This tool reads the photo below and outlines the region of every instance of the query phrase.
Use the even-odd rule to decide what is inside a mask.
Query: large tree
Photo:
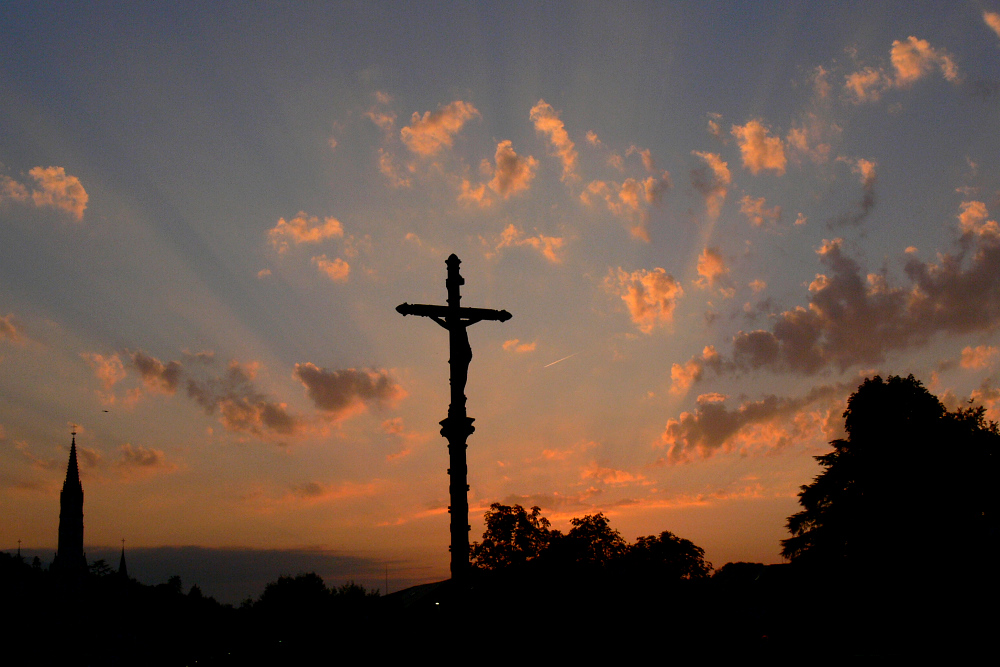
[[[816,457],[825,470],[811,484],[802,487],[799,496],[803,509],[787,519],[791,537],[782,541],[782,555],[796,562],[859,572],[890,568],[901,574],[926,576],[931,572],[944,572],[946,563],[957,564],[961,557],[984,555],[997,531],[995,479],[1000,442],[996,423],[986,421],[982,407],[950,412],[912,375],[868,378],[850,397],[844,414],[846,438],[832,441],[833,452]]]
[[[529,512],[519,505],[508,506],[493,502],[485,515],[485,529],[482,542],[474,542],[471,546],[472,566],[485,570],[500,570],[515,565],[522,564],[535,558],[548,546],[550,538],[549,520],[542,516],[539,506],[533,506]]]

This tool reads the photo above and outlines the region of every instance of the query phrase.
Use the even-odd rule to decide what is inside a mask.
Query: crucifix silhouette
[[[469,512],[467,493],[469,489],[467,481],[466,440],[475,430],[466,412],[466,397],[464,393],[472,352],[468,337],[467,327],[484,320],[505,322],[513,316],[508,311],[461,307],[460,287],[465,282],[459,271],[461,260],[453,253],[447,259],[447,306],[403,303],[395,309],[402,315],[416,315],[430,318],[449,332],[451,400],[447,418],[441,421],[441,435],[448,440],[449,458],[451,534],[451,574],[453,580],[461,582],[465,580],[469,567],[469,553],[470,549],[468,516]]]

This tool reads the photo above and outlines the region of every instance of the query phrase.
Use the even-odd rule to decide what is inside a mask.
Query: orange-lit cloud
[[[594,480],[609,485],[620,485],[633,483],[646,479],[640,474],[635,474],[602,465],[598,461],[593,461],[581,470],[581,479],[586,480]]]
[[[563,123],[554,108],[543,100],[539,101],[530,111],[529,116],[534,125],[537,132],[547,135],[555,155],[560,159],[563,168],[562,179],[565,183],[576,178],[576,166],[578,155],[573,142],[566,131]],[[591,141],[596,144],[600,142]],[[596,133],[593,138],[596,140]]]
[[[774,224],[780,222],[782,214],[782,210],[781,206],[777,205],[770,208],[766,208],[766,201],[763,197],[755,199],[746,194],[740,201],[740,212],[744,214],[752,225],[756,227],[760,227],[764,226],[766,222]]]
[[[592,130],[588,130],[586,133],[587,142],[596,147],[601,145],[601,141],[596,133]]]
[[[716,286],[723,278],[729,274],[729,269],[724,258],[718,248],[712,248],[706,247],[699,256],[696,268],[697,272],[700,277],[695,284],[703,288],[711,288]]]
[[[512,339],[504,342],[502,346],[504,351],[522,353],[533,352],[536,348],[536,343],[534,342],[529,343],[520,341],[519,339]]]
[[[755,279],[749,283],[749,286],[753,292],[753,293],[757,294],[763,291],[767,287],[767,283],[764,281],[759,279]]]
[[[620,268],[610,278],[616,291],[627,306],[632,322],[644,333],[649,334],[658,326],[672,321],[673,315],[677,300],[683,296],[681,284],[662,268],[658,267],[650,271],[640,269],[630,273]]]
[[[796,125],[791,128],[786,138],[787,147],[797,163],[801,161],[798,156],[806,157],[815,164],[823,164],[828,162],[831,152],[831,141],[842,133],[842,129],[838,124],[825,122],[818,114],[810,112],[806,114]]]
[[[959,75],[958,68],[950,54],[942,49],[935,49],[925,40],[910,36],[905,41],[894,40],[890,53],[891,62],[895,71],[895,85],[901,87],[907,86],[918,80],[935,69],[939,69],[946,80],[950,82],[958,81]]]
[[[126,377],[126,373],[121,359],[117,353],[113,353],[105,356],[97,353],[82,353],[81,357],[86,360],[94,372],[96,377],[101,381],[103,387],[106,391],[110,391],[114,385]]]
[[[695,412],[682,412],[677,419],[670,419],[655,446],[668,448],[667,462],[679,463],[695,457],[708,458],[718,450],[749,449],[754,445],[770,450],[788,444],[789,438],[800,439],[804,436],[815,438],[823,436],[821,415],[800,414],[804,409],[821,402],[829,402],[848,390],[851,383],[816,387],[803,397],[787,398],[770,395],[759,401],[746,401],[731,411],[725,406],[726,396],[715,393],[699,395]],[[775,426],[778,420],[788,420],[788,426],[783,428]]]
[[[609,181],[592,180],[580,195],[580,201],[587,206],[593,206],[596,200],[603,200],[608,210],[617,217],[629,223],[630,232],[633,237],[648,243],[650,240],[646,226],[648,219],[646,205],[660,203],[662,194],[669,186],[669,174],[665,171],[662,178],[650,177],[642,181],[630,177],[620,184]]]
[[[275,401],[259,391],[253,383],[258,364],[241,364],[233,359],[224,375],[210,378],[188,378],[186,385],[187,395],[199,405],[207,415],[219,414],[219,420],[227,430],[261,436],[270,433],[286,436],[295,434],[303,427],[300,419],[288,411],[287,404]]]
[[[765,170],[771,170],[780,175],[785,173],[787,161],[782,140],[778,137],[770,135],[768,130],[763,124],[756,120],[752,120],[743,126],[732,125],[731,133],[737,140],[742,156],[743,166],[755,175]]]
[[[4,175],[0,175],[0,204],[5,201],[24,202],[28,199],[29,195],[27,188],[22,184]]]
[[[549,236],[540,233],[535,236],[527,236],[511,222],[501,233],[499,238],[492,243],[481,237],[481,241],[490,248],[486,253],[488,257],[492,257],[503,248],[512,247],[530,247],[537,251],[547,260],[556,264],[561,263],[562,259],[560,252],[565,242],[565,238]]]
[[[455,137],[461,130],[464,124],[473,118],[480,117],[479,111],[470,103],[457,100],[433,112],[429,111],[421,115],[417,112],[413,112],[410,125],[402,128],[400,134],[403,143],[413,152],[423,156],[436,155],[441,149],[452,146]]]
[[[317,216],[311,216],[302,211],[288,221],[281,217],[276,225],[267,232],[269,240],[279,253],[285,253],[289,248],[289,244],[317,243],[327,239],[343,237],[344,233],[341,223],[335,217],[326,217],[321,224]]]
[[[991,365],[998,352],[998,348],[992,346],[980,345],[973,348],[969,345],[961,351],[960,364],[962,368],[981,370]]]
[[[705,168],[692,170],[691,174],[692,184],[699,193],[705,198],[707,214],[710,219],[717,219],[720,213],[731,183],[731,175],[727,162],[723,161],[719,155],[713,153],[693,151],[692,154],[699,157],[707,163]]]
[[[492,190],[505,199],[514,194],[528,189],[535,175],[535,170],[538,163],[533,156],[521,157],[514,151],[510,139],[498,143],[495,155],[496,166],[493,170],[493,178],[488,184]]]
[[[411,187],[412,183],[410,177],[403,174],[396,162],[396,158],[390,151],[380,148],[378,152],[379,156],[379,170],[389,181],[392,186],[396,188],[405,187]]]
[[[884,91],[894,88],[906,88],[937,69],[948,82],[957,83],[961,77],[957,66],[952,56],[943,49],[936,49],[927,42],[910,35],[905,41],[894,40],[890,50],[890,60],[894,71],[891,75],[881,68],[866,67],[845,76],[845,88],[849,98],[856,103],[873,102],[878,101]]]
[[[349,264],[344,260],[340,258],[329,259],[326,254],[311,257],[311,262],[324,274],[334,282],[347,282],[349,278],[350,268]]]
[[[22,341],[23,337],[18,327],[15,323],[15,319],[12,313],[9,313],[5,316],[0,316],[0,340],[6,340],[17,343]]]
[[[290,493],[282,500],[303,502],[311,504],[373,495],[378,492],[382,484],[379,480],[366,483],[346,482],[335,484],[327,484],[315,481],[304,482],[290,486]]]
[[[293,376],[301,382],[306,389],[307,395],[318,409],[335,418],[343,418],[368,405],[392,404],[406,395],[405,391],[385,370],[375,371],[350,369],[336,370],[328,370],[307,362],[296,364]]]
[[[708,113],[707,128],[708,133],[718,139],[724,144],[728,142],[728,138],[723,133],[721,126],[722,114],[711,112]]]
[[[683,365],[674,363],[671,368],[671,378],[672,382],[670,393],[677,396],[686,394],[692,385],[702,379],[705,367],[720,369],[721,357],[713,345],[705,346],[700,356],[694,356]]]
[[[1000,37],[1000,13],[984,11],[983,15],[983,19],[987,26],[991,28],[995,32],[998,37]]]
[[[965,201],[960,204],[960,212],[957,216],[960,224],[960,228],[963,234],[988,235],[995,237],[1000,237],[1000,230],[996,221],[987,219],[989,215],[985,203],[978,201]]]
[[[71,214],[77,221],[81,221],[89,199],[88,195],[77,176],[67,175],[64,168],[55,166],[43,167],[38,166],[31,169],[28,173],[35,180],[36,185],[32,192],[32,200],[36,206],[45,206],[57,208]]]

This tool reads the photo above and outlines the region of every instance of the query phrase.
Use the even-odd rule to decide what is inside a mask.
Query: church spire
[[[120,561],[118,571],[118,576],[123,579],[128,580],[128,574],[126,562],[125,557],[124,547],[125,541],[123,537],[122,541],[122,545]]]
[[[76,432],[73,430],[71,448],[66,477],[60,496],[60,513],[57,554],[53,565],[64,572],[82,574],[87,568],[83,547],[83,508],[84,494],[80,478],[75,439]]]

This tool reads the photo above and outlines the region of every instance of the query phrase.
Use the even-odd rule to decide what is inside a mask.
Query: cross
[[[451,579],[464,583],[469,567],[469,544],[468,503],[467,464],[466,459],[467,437],[475,431],[472,418],[467,417],[465,389],[472,352],[468,337],[467,327],[484,320],[505,322],[513,316],[508,311],[461,307],[460,287],[465,282],[459,271],[461,260],[454,253],[446,259],[447,273],[446,286],[448,295],[447,306],[402,303],[396,309],[401,315],[427,316],[449,332],[451,400],[447,418],[441,422],[441,435],[448,440],[449,457],[451,533]]]

